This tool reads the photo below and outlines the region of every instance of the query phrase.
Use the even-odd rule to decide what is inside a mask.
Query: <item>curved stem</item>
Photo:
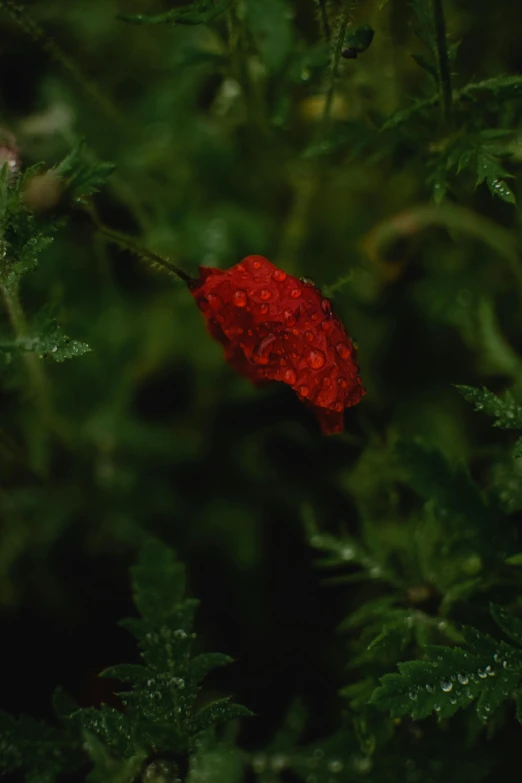
[[[153,267],[159,267],[177,278],[181,279],[189,288],[193,288],[196,284],[196,279],[192,277],[182,269],[161,256],[141,246],[131,237],[116,230],[110,228],[106,226],[101,222],[92,208],[87,208],[86,211],[94,225],[96,234],[104,238],[108,241],[130,252],[146,261]]]

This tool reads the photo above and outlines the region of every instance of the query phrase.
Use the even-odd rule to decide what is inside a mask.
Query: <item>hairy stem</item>
[[[325,39],[330,40],[331,33],[326,5],[326,0],[317,0],[317,3],[320,15],[321,22]]]
[[[38,437],[34,438],[32,443],[34,451],[34,467],[38,473],[45,474],[47,470],[48,456],[48,436],[52,415],[52,406],[49,385],[40,359],[33,352],[24,352],[22,356],[33,398],[40,415]],[[0,285],[0,289],[13,331],[16,339],[21,341],[26,339],[29,335],[26,318],[21,304],[17,286]]]
[[[144,260],[154,267],[159,267],[177,278],[182,280],[190,288],[194,287],[196,281],[182,269],[166,259],[151,251],[142,247],[131,237],[108,227],[103,224],[92,209],[88,209],[87,211],[95,227],[96,234],[104,238],[108,241],[130,252]]]
[[[339,17],[335,34],[332,58],[330,82],[325,102],[322,119],[322,135],[326,135],[330,122],[332,105],[335,93],[336,82],[339,70],[343,45],[350,17],[350,9],[347,2]]]
[[[442,122],[444,126],[448,125],[450,119],[452,104],[452,95],[451,78],[447,46],[446,29],[442,0],[432,0],[432,10],[435,34],[440,102]]]

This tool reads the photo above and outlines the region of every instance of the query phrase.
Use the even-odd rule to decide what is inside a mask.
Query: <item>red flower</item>
[[[225,270],[201,267],[199,279],[191,285],[192,294],[204,315],[210,334],[224,346],[226,359],[237,370],[256,384],[272,381],[280,381],[292,387],[300,399],[313,409],[325,434],[340,433],[344,428],[343,411],[360,401],[365,392],[359,380],[355,349],[338,317],[333,313],[331,304],[312,283],[302,281],[277,268],[263,256],[248,256],[239,264]]]

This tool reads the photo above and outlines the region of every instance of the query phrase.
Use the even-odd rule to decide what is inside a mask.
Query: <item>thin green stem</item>
[[[154,267],[158,267],[186,283],[189,288],[194,287],[196,281],[182,269],[159,255],[141,246],[131,237],[118,231],[105,226],[99,219],[93,209],[90,208],[86,210],[94,225],[96,234],[102,237],[106,240],[130,252],[144,260]]]
[[[49,428],[52,420],[52,405],[49,385],[40,360],[33,352],[24,352],[22,356],[34,400],[40,415],[40,428],[39,437],[33,439],[35,468],[40,474],[45,474],[47,469],[48,439]],[[9,286],[4,284],[0,286],[0,292],[4,301],[11,325],[16,339],[22,341],[26,339],[29,335],[26,318],[20,300],[18,289],[16,285]]]
[[[322,131],[322,136],[326,135],[330,122],[332,105],[335,94],[336,82],[338,75],[342,51],[348,25],[350,18],[350,9],[347,3],[340,15],[335,33],[334,45],[332,57],[331,72],[330,82],[326,96],[321,125]]]
[[[330,39],[331,33],[326,5],[326,0],[317,0],[324,36],[327,41],[331,40]]]
[[[446,28],[442,0],[431,0],[432,4],[432,10],[435,34],[440,101],[442,122],[444,126],[448,125],[450,120],[452,105],[452,91],[448,52],[447,47]]]

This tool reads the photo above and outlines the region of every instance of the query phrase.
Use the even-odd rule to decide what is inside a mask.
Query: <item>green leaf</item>
[[[409,715],[414,719],[423,719],[433,712],[441,718],[446,718],[474,702],[479,719],[486,723],[507,697],[511,699],[522,678],[522,651],[471,628],[462,628],[466,646],[452,648],[433,645],[426,647],[426,660],[410,661],[398,664],[399,674],[386,674],[381,679],[381,685],[373,693],[371,703],[395,717]],[[519,644],[522,639],[522,622],[500,607],[494,606],[491,611],[498,625]]]
[[[81,743],[70,731],[53,727],[24,716],[16,719],[4,712],[0,712],[0,772],[7,774],[25,770],[27,776],[25,780],[40,781],[44,783],[51,783],[57,779],[59,774],[73,769],[81,763]]]
[[[90,196],[99,191],[107,182],[115,167],[113,163],[99,162],[89,162],[85,160],[85,143],[83,139],[71,152],[54,170],[57,175],[63,179],[66,191],[75,199],[82,199]]]
[[[257,46],[263,61],[270,71],[279,71],[286,61],[291,49],[293,38],[293,30],[291,22],[291,9],[286,0],[247,0],[246,9],[246,22]]]
[[[241,717],[251,717],[253,713],[244,706],[230,702],[230,698],[226,697],[211,703],[200,710],[195,717],[194,722],[195,730],[199,732],[205,730],[211,726]]]
[[[11,351],[36,353],[42,358],[51,357],[56,363],[80,356],[91,351],[90,347],[85,343],[73,340],[61,332],[60,326],[53,321],[44,326],[41,331],[33,337],[19,338],[11,343],[1,343],[0,351],[10,353]]]
[[[219,0],[215,3],[210,0],[196,0],[191,5],[180,9],[173,10],[163,14],[155,15],[135,15],[119,14],[118,18],[124,21],[135,24],[169,24],[194,25],[207,24],[216,19],[224,13],[231,4],[232,0]]]
[[[467,401],[473,405],[475,410],[486,414],[495,418],[493,426],[505,429],[522,429],[522,407],[517,404],[509,391],[506,392],[503,398],[499,397],[484,387],[481,389],[475,387],[460,385],[456,385],[457,389]]]

